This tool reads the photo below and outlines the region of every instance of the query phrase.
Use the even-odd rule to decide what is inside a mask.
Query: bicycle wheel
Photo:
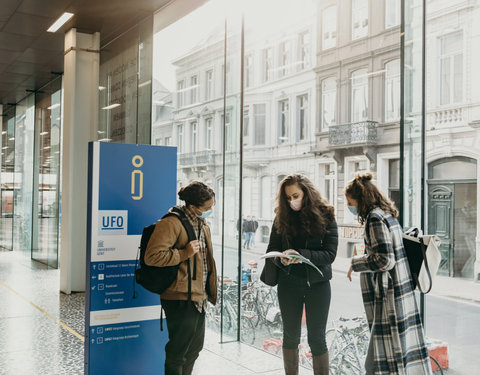
[[[255,342],[255,327],[252,321],[249,317],[245,316],[241,316],[241,328],[240,337],[242,342],[248,344],[253,345]]]

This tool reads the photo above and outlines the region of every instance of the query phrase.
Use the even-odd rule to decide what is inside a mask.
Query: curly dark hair
[[[375,208],[381,208],[383,211],[388,212],[394,217],[398,217],[398,211],[393,202],[383,194],[373,182],[373,178],[372,174],[367,172],[368,173],[357,173],[354,179],[348,183],[345,189],[345,195],[355,200],[358,204],[357,210],[360,223],[364,223],[369,213]]]
[[[200,207],[207,201],[213,198],[215,198],[215,194],[212,188],[200,181],[195,180],[188,185],[179,189],[178,195],[179,199],[185,201],[185,205],[192,205],[196,207]]]
[[[322,235],[326,233],[327,224],[335,218],[333,206],[328,203],[326,199],[323,198],[318,190],[310,180],[306,176],[298,174],[293,174],[286,177],[281,181],[277,195],[277,205],[275,209],[276,217],[274,225],[278,233],[286,237],[290,238],[300,234],[310,235],[314,233],[318,233]],[[303,190],[302,208],[298,213],[292,210],[287,199],[285,192],[285,187],[296,184]]]

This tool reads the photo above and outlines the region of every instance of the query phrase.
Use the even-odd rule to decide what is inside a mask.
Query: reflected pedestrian
[[[423,329],[413,289],[414,285],[403,245],[402,229],[397,220],[398,212],[393,203],[374,185],[370,172],[355,176],[345,189],[345,194],[349,210],[359,218],[360,223],[364,225],[365,255],[353,256],[347,277],[351,280],[351,272],[361,272],[360,276],[364,305],[371,332],[369,347],[365,364],[366,374],[385,375],[418,375],[431,374],[429,358],[423,335]]]

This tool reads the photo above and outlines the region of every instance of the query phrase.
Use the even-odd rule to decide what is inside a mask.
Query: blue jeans
[[[244,247],[249,248],[253,245],[253,232],[245,232],[245,238]]]

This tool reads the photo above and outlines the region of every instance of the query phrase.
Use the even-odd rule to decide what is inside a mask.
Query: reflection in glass
[[[145,144],[150,144],[151,104],[152,83],[151,78],[152,50],[152,17],[148,17],[133,28],[129,30],[106,46],[102,47],[100,59],[99,100],[99,121],[97,135],[98,141]]]

